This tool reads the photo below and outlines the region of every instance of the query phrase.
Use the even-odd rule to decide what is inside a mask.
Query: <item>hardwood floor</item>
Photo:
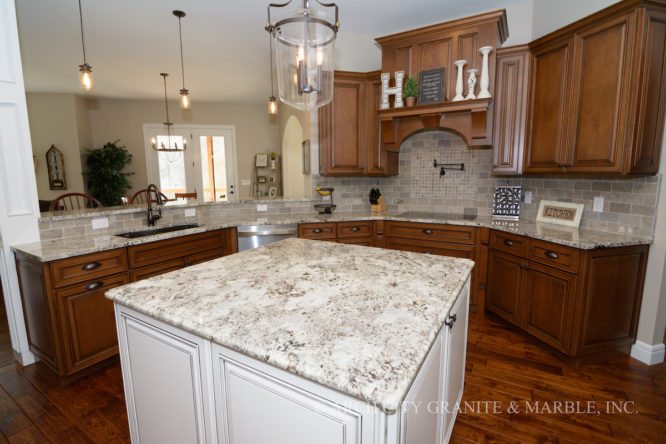
[[[578,369],[568,366],[554,357],[549,348],[490,314],[485,319],[471,316],[467,354],[466,383],[462,411],[458,415],[451,442],[455,443],[504,442],[593,443],[663,442],[666,431],[666,365],[648,366],[627,357],[600,365],[588,366]],[[39,364],[26,367],[12,366],[0,370],[0,443],[92,443],[130,442],[119,362],[62,388],[51,373]],[[588,401],[594,402],[601,414],[575,413],[547,413],[555,410],[557,401],[583,401],[582,407],[587,409]],[[606,413],[606,401],[631,403],[622,405],[633,413]],[[517,401],[521,413],[508,413],[511,401]],[[524,413],[527,401],[541,413]],[[499,406],[502,410],[494,414],[494,406]],[[566,403],[560,409],[566,412]]]

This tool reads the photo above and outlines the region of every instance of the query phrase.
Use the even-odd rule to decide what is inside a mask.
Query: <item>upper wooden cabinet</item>
[[[652,2],[637,0],[627,0],[607,8],[546,36],[530,44],[533,58],[531,67],[528,106],[527,143],[524,162],[524,172],[553,173],[646,174],[658,172],[664,121],[664,105],[666,94],[664,63],[666,59],[666,7]]]
[[[398,155],[384,154],[380,149],[378,108],[381,90],[380,76],[378,72],[364,73],[336,71],[334,79],[334,96],[331,103],[319,109],[320,174],[326,176],[394,175],[398,173]]]
[[[493,172],[497,174],[521,174],[523,165],[523,156],[525,144],[525,132],[527,117],[527,101],[529,68],[531,59],[528,45],[521,45],[498,49],[497,54],[496,85],[494,101],[493,136]]]

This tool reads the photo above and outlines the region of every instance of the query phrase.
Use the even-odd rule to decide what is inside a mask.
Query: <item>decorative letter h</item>
[[[389,109],[389,95],[395,95],[394,108],[398,108],[403,107],[403,102],[402,97],[403,89],[404,71],[395,71],[396,84],[394,88],[389,88],[390,73],[381,73],[382,91],[382,100],[380,105],[380,109]]]

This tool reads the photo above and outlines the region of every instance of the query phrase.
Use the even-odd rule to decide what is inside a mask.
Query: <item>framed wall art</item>
[[[537,216],[537,222],[543,222],[562,225],[572,227],[579,227],[584,208],[584,204],[580,204],[564,202],[541,200]]]
[[[59,151],[53,144],[50,149],[46,153],[47,165],[50,190],[63,190],[67,189],[64,162],[64,157],[61,151]]]
[[[255,166],[258,167],[267,167],[268,165],[268,155],[266,154],[258,154],[256,155]]]

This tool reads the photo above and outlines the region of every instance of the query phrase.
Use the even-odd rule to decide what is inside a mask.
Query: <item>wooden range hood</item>
[[[505,10],[500,10],[408,31],[376,39],[382,50],[382,72],[391,74],[392,79],[396,71],[405,71],[406,76],[418,77],[419,71],[442,67],[446,68],[444,93],[448,102],[378,110],[381,128],[381,147],[382,151],[397,152],[403,140],[413,133],[428,128],[439,128],[454,131],[463,137],[469,146],[491,145],[492,141],[492,99],[480,99],[454,102],[450,101],[455,94],[456,73],[455,60],[464,59],[469,62],[463,69],[481,68],[481,56],[477,49],[484,46],[500,47],[509,35]],[[494,96],[496,50],[492,50],[489,57],[490,93]],[[467,89],[465,81],[465,94]]]

